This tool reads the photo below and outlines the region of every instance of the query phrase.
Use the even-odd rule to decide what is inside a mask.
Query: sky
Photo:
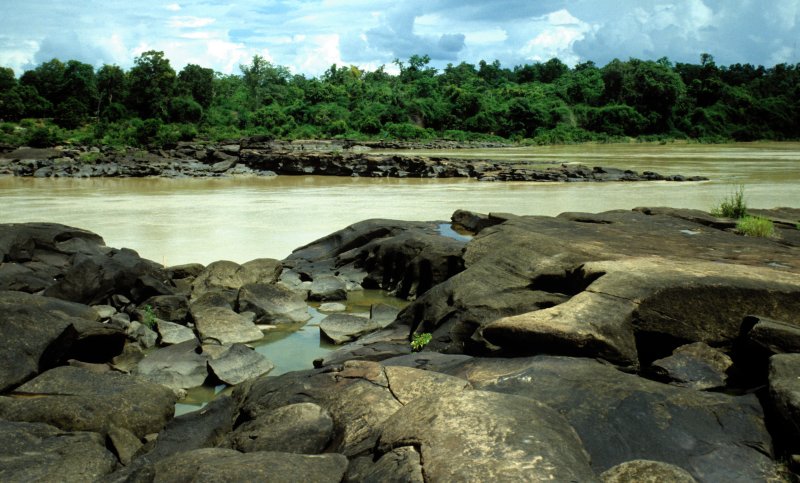
[[[112,63],[130,69],[136,56],[148,50],[162,50],[177,71],[190,62],[227,74],[236,73],[257,54],[300,75],[318,76],[332,65],[354,65],[371,71],[385,64],[388,72],[396,71],[393,59],[407,60],[413,54],[430,55],[434,68],[452,64],[499,60],[506,68],[557,57],[569,65],[590,60],[601,66],[615,58],[658,59],[665,56],[674,62],[699,63],[700,53],[712,53],[718,65],[745,63],[768,66],[800,62],[800,0],[406,0],[165,0],[0,0],[0,66],[12,67],[17,75],[53,58],[79,60],[98,67]]]

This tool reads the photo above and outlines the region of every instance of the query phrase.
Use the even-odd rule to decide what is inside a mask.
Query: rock
[[[194,263],[181,265],[168,267],[165,270],[170,279],[174,280],[183,279],[194,279],[206,268],[202,264]]]
[[[595,476],[589,464],[589,459],[578,436],[563,417],[545,405],[521,397],[482,391],[468,391],[463,393],[427,396],[416,399],[399,410],[384,423],[377,449],[381,455],[403,446],[419,447],[424,474],[430,481],[475,481],[480,480],[503,481],[596,481]]]
[[[335,312],[344,312],[347,308],[345,304],[337,302],[328,302],[320,304],[318,310],[321,312],[326,312],[330,313]]]
[[[219,261],[209,264],[194,280],[192,291],[192,300],[212,289],[219,289],[236,292],[245,284],[271,284],[277,281],[283,266],[279,261],[270,259],[257,259],[241,265],[228,261]]]
[[[111,425],[108,431],[108,439],[110,443],[110,447],[114,450],[121,464],[125,465],[129,465],[137,453],[143,446],[139,438],[126,429]]]
[[[267,451],[276,451],[288,453],[311,454],[321,454],[333,439],[334,429],[334,422],[330,415],[324,408],[312,403],[298,403],[281,407],[265,414],[254,420],[246,422],[238,427],[228,438],[231,447],[242,452]]]
[[[321,321],[319,326],[321,334],[336,344],[342,344],[356,339],[380,328],[380,326],[370,320],[365,318],[347,314],[330,314]]]
[[[747,335],[750,340],[769,354],[790,353],[795,353],[800,352],[800,326],[796,324],[792,324],[759,316],[760,317],[751,317],[750,323],[754,325]],[[746,319],[745,324],[749,323]]]
[[[229,344],[255,341],[263,338],[263,334],[253,322],[254,314],[238,314],[229,309],[212,307],[196,311],[191,311],[195,320],[196,328],[201,340],[214,340],[221,344]]]
[[[208,365],[209,356],[199,353],[199,342],[195,339],[159,349],[148,354],[144,359],[139,362],[133,372],[136,375],[151,382],[156,383],[174,390],[186,389],[202,385],[208,377]]]
[[[395,320],[400,311],[398,308],[385,304],[380,303],[378,304],[374,304],[370,306],[370,321],[376,323],[382,327],[384,327]]]
[[[423,475],[420,455],[413,446],[402,446],[385,454],[376,462],[368,466],[360,473],[351,472],[352,467],[348,470],[347,481],[359,481],[367,483],[421,483],[425,481]]]
[[[346,283],[338,277],[331,275],[321,275],[314,278],[309,289],[309,300],[316,301],[327,301],[346,300],[347,296]]]
[[[667,379],[677,385],[702,390],[724,387],[728,378],[727,371],[733,366],[733,361],[725,354],[701,342],[677,347],[671,356],[654,361],[651,369],[657,376]]]
[[[16,422],[0,420],[0,480],[7,482],[46,481],[78,482],[85,481],[95,481],[112,472],[117,464],[116,458],[106,449],[104,440],[100,434],[89,432],[66,432],[50,425],[39,423]]]
[[[58,312],[58,307],[68,302],[15,292],[1,291],[0,296],[0,338],[4,348],[0,352],[0,390],[4,392],[32,378],[43,368],[53,367],[65,358],[68,346],[77,339],[77,332],[72,323],[70,318]],[[49,310],[47,305],[39,305],[38,302],[51,302],[55,310]]]
[[[250,311],[256,314],[256,323],[276,325],[283,323],[299,323],[307,321],[310,317],[307,306],[303,298],[291,291],[279,285],[253,284],[248,284],[241,287],[238,294],[238,312]]]
[[[240,453],[234,450],[218,448],[205,448],[179,453],[160,461],[154,466],[155,474],[155,481],[173,482],[184,481],[266,481],[278,483],[310,482],[321,483],[340,483],[348,466],[347,458],[339,454],[309,455],[269,452]]]
[[[188,341],[197,340],[193,330],[185,326],[178,324],[162,320],[157,320],[156,325],[156,329],[159,335],[159,342],[163,345],[173,345]]]
[[[11,224],[0,224],[0,261],[7,262],[25,263],[41,257],[54,254],[76,255],[74,254],[98,255],[111,250],[106,248],[102,237],[89,231],[54,223],[13,223]]]
[[[143,348],[151,348],[157,345],[158,335],[155,331],[143,324],[133,320],[127,327],[126,332],[129,338],[136,341],[141,344]]]
[[[772,440],[764,425],[764,416],[758,400],[754,395],[736,396],[700,391],[663,384],[625,373],[593,360],[562,357],[537,356],[529,358],[505,359],[472,359],[453,373],[464,374],[476,389],[495,391],[522,396],[548,405],[565,417],[578,433],[591,458],[592,468],[599,473],[619,464],[636,459],[654,460],[676,465],[688,471],[699,481],[756,481],[767,480],[775,475],[775,465],[771,459]]]
[[[486,215],[465,210],[457,210],[451,215],[451,220],[454,228],[464,230],[473,234],[479,233],[482,229],[502,223],[505,219],[495,217],[491,214]]]
[[[389,387],[395,397],[401,404],[406,405],[420,397],[428,395],[434,392],[438,394],[458,393],[472,388],[470,384],[462,379],[444,374],[429,371],[423,372],[413,368],[400,366],[385,366],[384,369]]]
[[[212,359],[208,363],[209,370],[218,380],[226,384],[235,385],[242,383],[246,380],[266,374],[272,370],[274,366],[266,357],[242,344],[233,344],[221,357]]]
[[[214,307],[225,308],[232,311],[236,304],[237,293],[230,291],[226,291],[219,289],[212,289],[204,293],[195,299],[190,304],[190,312],[192,320],[196,320],[196,314],[200,312],[202,309]]]
[[[601,480],[605,483],[628,483],[632,482],[643,483],[659,483],[663,482],[680,483],[697,483],[690,473],[677,466],[657,461],[641,460],[633,460],[613,467],[601,474]]]
[[[97,313],[100,320],[104,320],[109,319],[117,313],[117,311],[115,307],[108,305],[96,305],[92,307]]]
[[[797,447],[797,442],[800,437],[800,354],[776,354],[769,359],[769,392],[771,401],[781,421],[785,424],[784,431],[789,434],[790,441],[794,441],[793,446]]]
[[[174,291],[169,285],[167,276],[157,263],[140,258],[134,250],[125,249],[112,251],[104,255],[77,255],[70,269],[65,273],[63,278],[45,290],[45,295],[66,300],[93,305],[105,303],[112,294],[122,294],[134,301],[140,301],[155,295],[168,295]]]
[[[355,341],[347,344],[314,361],[315,367],[335,366],[351,360],[380,361],[391,358],[411,354],[409,329],[401,325],[390,324],[388,327],[366,335]]]
[[[460,354],[444,354],[426,351],[426,352],[413,353],[382,360],[381,364],[385,366],[400,366],[436,372],[449,372],[450,369],[457,367],[470,360],[472,356]]]
[[[181,324],[185,323],[189,315],[189,309],[187,297],[180,295],[161,295],[152,297],[143,302],[138,308],[142,309],[147,306],[150,306],[153,314],[159,319]]]
[[[167,388],[127,375],[111,372],[99,374],[87,370],[69,366],[62,366],[50,370],[17,388],[10,396],[0,397],[0,417],[9,420],[47,423],[66,431],[93,431],[106,435],[112,425],[126,429],[141,438],[146,434],[159,431],[173,415],[175,399],[173,392]]]
[[[178,416],[171,420],[159,434],[152,450],[145,455],[143,459],[150,462],[155,462],[176,454],[202,448],[212,448],[222,443],[226,435],[231,432],[236,418],[236,405],[230,397],[220,396],[215,399],[202,408],[195,411]]]

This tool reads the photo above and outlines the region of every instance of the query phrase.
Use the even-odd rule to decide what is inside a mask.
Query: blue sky
[[[409,1],[365,0],[192,0],[140,1],[118,0],[0,0],[0,65],[11,67],[18,73],[55,57],[62,60],[75,59],[98,66],[104,63],[130,67],[135,57],[146,50],[163,50],[177,70],[192,62],[225,73],[239,73],[239,64],[247,64],[256,53],[299,74],[318,75],[334,63],[373,69],[385,64],[390,72],[393,59],[403,60],[414,54],[429,54],[438,68],[450,63],[500,60],[506,67],[557,57],[569,64],[591,60],[602,66],[613,58],[657,59],[665,56],[680,62],[699,62],[700,52],[712,53],[718,64],[749,63],[770,66],[780,62],[800,63],[800,0],[497,0],[413,0]]]

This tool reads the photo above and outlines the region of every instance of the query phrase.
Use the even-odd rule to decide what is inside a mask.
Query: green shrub
[[[418,333],[413,335],[410,345],[411,345],[412,350],[416,352],[419,351],[429,343],[431,342],[432,338],[432,333]]]
[[[62,140],[62,136],[58,129],[45,126],[32,128],[26,140],[26,142],[29,146],[38,148],[51,147],[59,144]]]
[[[736,227],[736,231],[744,235],[758,237],[772,237],[775,235],[773,222],[771,220],[761,217],[747,215],[738,220]]]
[[[744,196],[744,185],[739,185],[733,194],[725,198],[722,202],[711,210],[711,214],[716,217],[724,217],[737,219],[742,218],[746,215],[747,210],[746,203]]]
[[[156,325],[157,319],[152,306],[148,304],[144,306],[143,310],[143,314],[142,323],[149,328],[153,330]]]

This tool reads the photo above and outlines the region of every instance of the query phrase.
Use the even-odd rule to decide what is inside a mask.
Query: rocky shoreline
[[[466,236],[443,237],[439,222],[365,220],[295,250],[288,258],[163,267],[128,250],[106,247],[99,234],[49,223],[0,224],[0,440],[0,478],[4,481],[416,481],[690,481],[705,482],[796,481],[800,464],[800,209],[782,208],[757,212],[776,223],[777,238],[750,238],[735,233],[735,222],[692,209],[641,208],[600,213],[567,213],[552,217],[454,212],[451,223]],[[272,377],[270,360],[247,346],[277,325],[300,327],[308,318],[307,301],[321,302],[333,313],[351,291],[380,288],[411,302],[402,312],[376,305],[367,317],[334,313],[320,324],[321,335],[343,345],[306,369]],[[174,404],[184,391],[205,382],[235,387],[198,411],[174,417]],[[410,339],[427,332],[432,340],[419,352],[411,352]]]
[[[697,176],[665,175],[606,167],[589,167],[577,164],[548,163],[517,161],[507,162],[413,155],[413,149],[460,149],[462,145],[444,142],[427,144],[388,142],[316,141],[279,141],[258,137],[217,144],[180,143],[173,148],[152,150],[81,147],[46,149],[19,148],[0,154],[0,175],[46,178],[55,177],[87,178],[96,177],[139,177],[154,176],[170,178],[199,177],[299,175],[412,178],[469,178],[485,181],[582,182],[623,181],[700,181],[708,179]],[[410,149],[409,154],[380,155],[371,150]],[[490,144],[478,147],[498,147]]]

